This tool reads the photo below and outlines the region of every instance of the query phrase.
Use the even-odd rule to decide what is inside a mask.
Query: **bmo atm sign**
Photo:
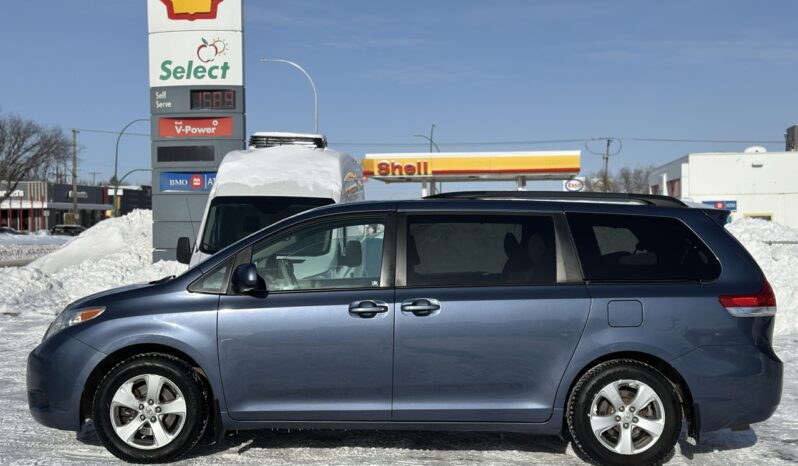
[[[148,16],[149,70],[153,180],[153,260],[174,259],[177,239],[183,237],[196,238],[209,192],[222,159],[229,151],[245,149],[245,126],[242,0],[147,0]]]
[[[166,192],[184,192],[188,191],[201,192],[208,192],[212,188],[216,176],[215,172],[192,173],[188,172],[162,172],[160,175],[160,190]]]

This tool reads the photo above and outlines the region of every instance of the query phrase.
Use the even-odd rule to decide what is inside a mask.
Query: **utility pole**
[[[88,173],[92,175],[92,185],[95,186],[96,186],[96,175],[100,173],[101,172],[92,171]]]
[[[605,192],[609,192],[609,180],[608,167],[609,157],[612,140],[608,138],[606,142],[606,147],[605,151],[603,155],[603,187]]]
[[[73,154],[72,161],[72,190],[73,212],[73,224],[78,224],[79,215],[78,214],[77,179],[77,135],[79,131],[76,129],[72,129],[72,149]]]
[[[611,190],[609,173],[608,168],[609,158],[620,153],[623,144],[621,139],[616,137],[599,137],[597,138],[592,138],[585,141],[585,147],[588,152],[598,155],[601,155],[603,160],[603,169],[601,175],[601,190],[604,192],[610,192]],[[595,151],[590,147],[590,143],[594,141],[606,141],[606,144],[602,152]],[[613,143],[617,143],[617,149],[613,152],[611,152],[612,146]]]

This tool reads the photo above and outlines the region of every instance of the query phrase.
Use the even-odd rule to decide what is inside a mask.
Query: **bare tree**
[[[26,120],[17,116],[0,116],[0,180],[6,181],[6,189],[0,192],[0,202],[8,198],[17,187],[20,181],[34,179],[46,179],[49,172],[57,163],[62,162],[69,156],[69,141],[59,127],[46,127],[31,120]]]
[[[642,194],[647,194],[649,191],[649,185],[648,180],[650,175],[654,168],[654,165],[647,165],[633,168],[624,167],[619,170],[618,174],[615,178],[620,192]]]
[[[604,174],[602,169],[602,171],[590,173],[586,176],[585,185],[585,191],[592,192],[617,192],[618,190],[616,181],[614,176],[610,173],[607,177],[605,186]]]
[[[609,174],[606,188],[604,185],[603,172],[595,172],[586,176],[586,191],[601,192],[614,192],[644,194],[648,194],[648,178],[654,167],[653,165],[648,165],[632,168],[624,167],[619,170],[617,174],[613,173]]]

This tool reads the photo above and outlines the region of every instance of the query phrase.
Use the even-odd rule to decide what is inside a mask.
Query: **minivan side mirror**
[[[187,237],[180,237],[177,242],[176,253],[176,258],[178,262],[189,265],[192,253],[190,239]]]
[[[263,292],[267,291],[266,283],[258,274],[255,264],[251,263],[246,263],[238,266],[234,271],[232,277],[232,287],[234,292],[238,294],[244,294],[254,292]]]

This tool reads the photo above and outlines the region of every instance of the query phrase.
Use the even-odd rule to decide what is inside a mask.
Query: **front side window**
[[[232,196],[228,197],[216,197],[211,201],[200,245],[200,251],[209,254],[213,254],[243,238],[271,224],[288,217],[313,208],[333,203],[332,199],[317,198],[280,197],[265,196]]]
[[[380,286],[383,243],[385,225],[382,218],[327,223],[302,229],[267,239],[254,247],[252,257],[260,275],[266,282],[269,291],[333,289],[375,288]]]
[[[648,216],[571,213],[567,215],[586,279],[602,281],[658,281],[713,280],[720,275],[720,264],[708,247],[682,222],[674,218]]]
[[[407,246],[407,286],[458,286],[543,284],[556,282],[556,248],[553,219],[548,216],[412,216],[408,217]]]

